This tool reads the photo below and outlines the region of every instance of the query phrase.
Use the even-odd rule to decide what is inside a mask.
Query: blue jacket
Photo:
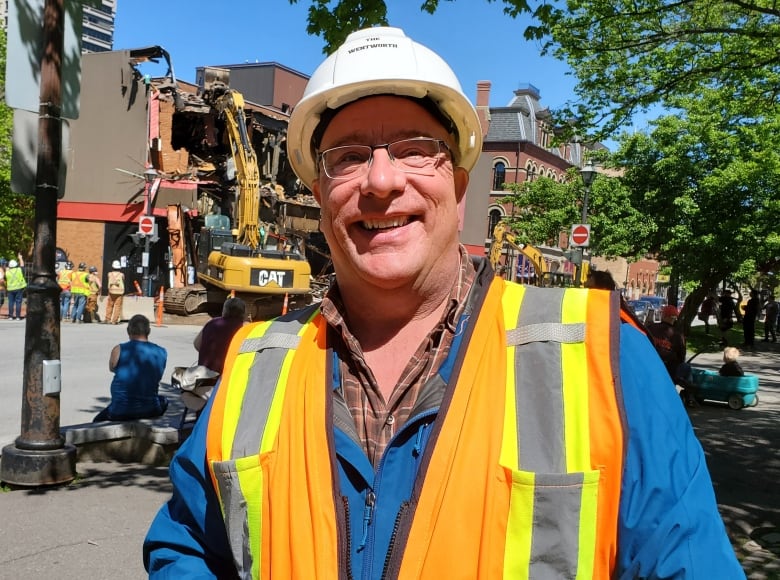
[[[627,425],[627,450],[622,485],[618,531],[617,579],[645,578],[745,578],[728,540],[717,507],[704,456],[682,405],[664,367],[647,338],[625,323],[620,330],[620,368]],[[220,508],[207,470],[205,440],[210,404],[171,464],[170,473],[174,487],[173,498],[159,511],[144,542],[144,563],[152,578],[235,577]],[[381,575],[385,552],[398,504],[411,493],[417,466],[415,462],[427,442],[436,409],[410,420],[395,436],[376,471],[349,435],[338,428],[334,428],[341,491],[349,500],[352,570],[354,578],[377,578]],[[370,517],[372,526],[363,525]]]

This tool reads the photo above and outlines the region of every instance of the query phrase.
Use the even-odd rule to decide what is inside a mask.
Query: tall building
[[[87,4],[83,4],[82,35],[82,51],[86,53],[112,51],[116,12],[117,0],[102,0],[99,7],[93,7]],[[8,0],[0,0],[0,29],[5,30],[7,26],[8,12]]]
[[[82,34],[82,52],[89,53],[111,51],[113,47],[117,0],[102,0],[99,7],[92,7],[85,3],[83,7]]]

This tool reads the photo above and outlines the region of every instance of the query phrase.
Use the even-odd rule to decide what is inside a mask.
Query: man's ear
[[[322,203],[321,202],[321,194],[319,180],[315,179],[316,180],[312,183],[311,190],[313,195],[318,204],[321,208]]]
[[[458,209],[458,230],[462,232],[465,222],[465,195],[469,181],[469,174],[463,167],[455,167],[453,175],[455,195]]]
[[[464,200],[469,181],[469,174],[463,167],[455,167],[453,176],[455,188],[455,193],[458,204],[461,204]]]

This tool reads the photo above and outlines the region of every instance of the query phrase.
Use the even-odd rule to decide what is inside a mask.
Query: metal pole
[[[143,258],[143,275],[142,279],[143,283],[144,295],[148,297],[152,296],[151,281],[149,274],[150,248],[150,235],[145,235],[145,242]],[[147,192],[148,190],[148,184],[147,186]]]
[[[589,201],[590,185],[584,185],[584,193],[581,218],[581,223],[587,224],[588,205]]]
[[[35,198],[35,235],[31,278],[27,287],[27,306],[25,336],[21,432],[14,444],[4,447],[0,459],[0,480],[14,485],[35,486],[67,483],[75,479],[76,448],[66,444],[60,433],[60,326],[59,289],[55,271],[57,205],[62,144],[61,105],[61,78],[64,37],[64,0],[45,0],[43,16],[43,54],[41,63],[39,125]]]

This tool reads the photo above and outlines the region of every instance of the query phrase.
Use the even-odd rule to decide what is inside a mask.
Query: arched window
[[[535,181],[537,177],[538,173],[538,169],[535,163],[529,161],[526,165],[526,181]]]
[[[493,231],[495,227],[502,218],[502,213],[498,208],[494,208],[490,210],[488,223],[489,227],[488,229],[487,238],[493,238]]]
[[[495,164],[493,170],[493,185],[492,190],[499,191],[503,189],[503,185],[506,181],[506,165],[500,161]]]

